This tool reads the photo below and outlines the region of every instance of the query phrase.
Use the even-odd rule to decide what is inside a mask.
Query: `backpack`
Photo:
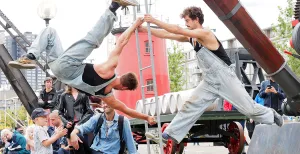
[[[125,150],[125,142],[123,138],[123,130],[124,116],[120,115],[119,114],[118,121],[118,128],[120,139],[120,149],[119,154],[123,154]],[[97,124],[96,128],[94,132],[94,139],[93,137],[91,144],[89,145],[92,145],[95,137],[99,132],[99,135],[101,135],[101,129],[100,129],[103,123],[103,117],[102,119],[103,114],[104,113],[102,113],[99,118]]]

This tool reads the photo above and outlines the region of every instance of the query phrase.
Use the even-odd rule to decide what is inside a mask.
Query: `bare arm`
[[[138,112],[134,110],[129,108],[122,102],[116,99],[115,98],[114,96],[110,96],[108,97],[102,98],[103,101],[107,103],[107,105],[126,114],[130,116],[131,117],[145,120],[149,120],[149,116]]]
[[[80,131],[76,128],[75,127],[71,133],[71,135],[76,135],[80,133]]]
[[[49,138],[45,140],[42,141],[42,145],[46,147],[50,146],[50,145],[56,141],[61,137],[62,137],[67,134],[67,129],[63,128],[64,127],[61,127],[57,128],[57,129],[56,133]],[[42,139],[42,137],[38,137],[41,139]]]
[[[26,150],[30,150],[30,147],[33,147],[34,149],[34,144],[33,140],[27,139],[26,142],[27,142],[26,146]]]
[[[49,138],[49,139],[42,141],[42,145],[46,147],[50,146],[50,145],[60,138],[61,137],[57,134],[54,135]]]
[[[203,40],[204,40],[209,36],[212,34],[209,30],[202,29],[198,28],[193,30],[181,28],[180,26],[163,22],[163,21],[158,20],[152,17],[151,15],[147,14],[145,16],[145,21],[148,22],[152,23],[167,31],[168,32],[179,35],[181,35],[185,36],[189,38],[197,38]]]
[[[143,19],[142,18],[138,18],[133,25],[129,27],[126,31],[122,33],[120,37],[118,39],[116,43],[116,45],[112,52],[110,54],[107,61],[103,64],[103,72],[106,72],[108,70],[112,70],[116,68],[118,64],[119,57],[124,47],[128,42],[131,36],[138,27],[143,23]]]
[[[80,132],[78,128],[73,128],[75,129],[71,132],[70,141],[72,143],[70,143],[77,151],[79,149],[79,145],[78,142],[83,143],[80,139],[77,134],[81,133]]]
[[[157,37],[166,39],[175,40],[181,42],[188,42],[189,40],[189,38],[183,35],[174,34],[167,31],[163,29],[150,28],[151,32],[151,34]],[[141,26],[139,28],[140,33],[141,32],[147,32],[147,27]]]

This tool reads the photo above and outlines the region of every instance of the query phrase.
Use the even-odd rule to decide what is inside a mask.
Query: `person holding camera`
[[[261,88],[259,93],[260,97],[264,99],[264,106],[269,107],[277,111],[281,111],[281,106],[282,102],[286,97],[286,96],[280,86],[275,82],[273,78],[271,78],[267,80],[262,82],[261,84]]]

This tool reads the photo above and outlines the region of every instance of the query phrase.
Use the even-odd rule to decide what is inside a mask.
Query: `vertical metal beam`
[[[136,42],[136,46],[138,58],[138,62],[140,78],[141,89],[143,104],[143,110],[144,114],[146,112],[146,108],[144,104],[145,104],[145,97],[144,84],[143,72],[142,67],[143,67],[142,64],[141,58],[140,47],[138,31],[136,28],[135,32]],[[151,154],[150,147],[150,142],[148,138],[146,138],[147,144],[147,148],[148,154]],[[136,8],[134,5],[133,10],[133,14],[134,12],[133,19],[136,20]],[[145,131],[148,132],[148,124],[149,123],[145,122]]]
[[[238,50],[236,53],[235,51],[235,55],[234,53],[235,57],[236,69],[235,67],[236,74],[239,80],[241,80],[241,68],[240,64],[241,66],[239,59],[239,54],[238,56],[239,52]]]
[[[152,68],[153,86],[155,96],[155,100],[156,104],[158,107],[156,107],[157,117],[157,122],[159,138],[159,142],[161,154],[163,154],[162,134],[161,130],[160,115],[160,111],[159,113],[160,108],[160,104],[158,102],[158,97],[156,83],[155,65],[154,61],[153,50],[152,38],[150,26],[150,23],[147,23],[148,35],[148,39],[150,47],[150,57]],[[145,4],[146,14],[150,13],[149,12],[148,7],[148,0],[145,0]]]

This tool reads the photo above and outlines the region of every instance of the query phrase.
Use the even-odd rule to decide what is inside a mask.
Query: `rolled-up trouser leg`
[[[42,52],[46,52],[48,62],[51,62],[55,60],[61,55],[62,55],[64,51],[59,37],[55,29],[50,27],[46,27],[48,28],[43,29],[32,43],[27,52],[32,54],[37,58],[35,59],[39,59],[42,53]]]
[[[183,139],[194,124],[199,118],[203,113],[207,107],[215,101],[218,97],[219,96],[210,91],[206,90],[206,87],[210,86],[205,82],[205,81],[202,81],[195,89],[192,93],[188,100],[183,104],[182,108],[177,114],[169,125],[164,132],[168,134],[171,138],[175,139],[178,143]]]

